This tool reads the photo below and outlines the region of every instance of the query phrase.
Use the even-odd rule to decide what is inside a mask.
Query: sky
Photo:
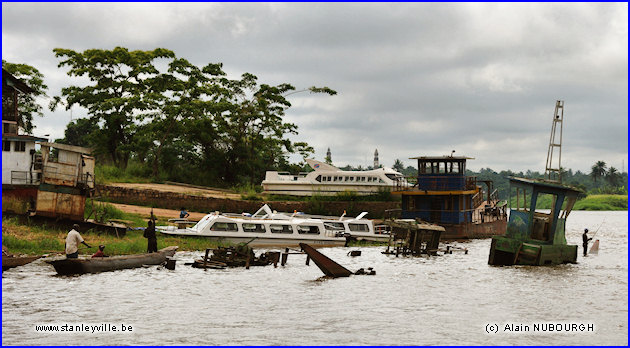
[[[314,158],[323,160],[329,147],[334,165],[372,166],[374,149],[378,149],[381,165],[390,166],[399,158],[405,166],[416,165],[409,157],[451,155],[469,156],[468,168],[544,172],[556,99],[564,101],[561,167],[588,172],[596,161],[628,171],[628,3],[485,4],[481,3],[38,3],[2,3],[2,60],[32,65],[44,74],[49,96],[40,100],[45,105],[65,87],[82,82],[67,75],[67,67],[60,68],[52,50],[59,47],[80,51],[93,48],[112,49],[119,46],[134,50],[169,49],[199,66],[220,62],[230,78],[238,79],[245,71],[258,76],[259,82],[274,85],[288,82],[299,90],[313,86],[327,86],[339,92],[334,96],[298,93],[287,97],[292,104],[284,119],[297,125],[299,134],[290,139],[309,143],[315,150]],[[62,138],[65,127],[72,118],[87,117],[87,110],[75,106],[69,112],[62,108],[35,118],[35,135]]]

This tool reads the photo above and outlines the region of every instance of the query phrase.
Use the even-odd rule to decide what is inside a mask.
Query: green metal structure
[[[492,265],[553,265],[565,263],[575,263],[577,259],[577,245],[568,245],[565,236],[565,222],[575,202],[580,191],[568,186],[547,181],[510,177],[510,214],[505,236],[493,236],[488,263]],[[550,199],[552,203],[552,210],[536,209],[537,202]]]

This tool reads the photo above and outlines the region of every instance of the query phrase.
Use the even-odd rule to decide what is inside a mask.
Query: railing
[[[58,185],[75,186],[84,185],[90,187],[94,187],[95,180],[93,174],[87,173],[79,175],[64,173],[59,173],[56,166],[43,166],[43,177],[42,181],[46,183],[56,184]]]
[[[497,221],[506,219],[506,212],[497,208],[490,208],[488,209],[476,209],[454,210],[434,210],[426,209],[410,210],[406,212],[423,213],[427,216],[424,220],[428,220],[434,223],[457,223],[466,222],[479,223]],[[438,213],[439,221],[432,221],[432,213]]]
[[[26,171],[11,171],[11,184],[18,185],[38,185],[40,182],[36,174],[39,174],[37,173],[33,173]],[[35,174],[35,177],[33,177],[33,174]]]
[[[415,190],[430,191],[449,191],[472,190],[476,189],[477,183],[476,177],[467,177],[459,175],[440,175],[430,176],[422,175],[417,178],[418,182],[414,185],[409,185],[405,182],[396,181],[393,185],[393,191],[411,191]]]

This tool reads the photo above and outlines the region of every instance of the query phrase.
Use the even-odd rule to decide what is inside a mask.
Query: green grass
[[[38,255],[53,253],[64,254],[64,246],[67,230],[49,226],[29,225],[20,224],[16,218],[2,218],[2,243],[8,248],[10,253]],[[142,231],[127,231],[126,236],[122,238],[97,232],[92,230],[88,230],[81,233],[86,242],[94,248],[80,250],[80,254],[90,255],[96,251],[98,245],[106,245],[105,251],[106,255],[120,255],[145,253],[147,249],[147,241]],[[174,245],[179,246],[179,251],[194,251],[217,247],[220,243],[201,237],[186,237],[166,236],[158,233],[158,248]]]
[[[583,199],[577,202],[574,207],[574,210],[608,210],[615,211],[613,210],[622,211],[627,210],[628,199],[627,195],[607,195],[604,194],[600,195],[590,195]]]
[[[627,210],[627,195],[598,194],[596,195],[589,195],[585,198],[578,200],[574,205],[573,210],[583,210],[604,211]],[[536,209],[550,209],[552,204],[552,199],[551,195],[544,195],[539,197],[536,203]],[[512,196],[512,207],[516,207],[516,199]],[[528,203],[530,198],[528,197]],[[566,202],[563,207],[566,205]],[[521,204],[522,206],[522,199]]]
[[[153,182],[152,174],[148,166],[144,166],[138,163],[131,161],[128,165],[126,169],[124,169],[111,165],[96,165],[95,170],[95,176],[97,184],[106,184],[114,182],[135,183],[146,183]]]

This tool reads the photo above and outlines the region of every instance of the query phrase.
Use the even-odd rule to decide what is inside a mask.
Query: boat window
[[[279,233],[292,234],[293,232],[293,230],[290,225],[284,225],[274,224],[270,224],[269,227],[272,233]]]
[[[318,175],[315,179],[316,181],[321,182],[321,175]]]
[[[245,223],[244,222],[242,226],[244,232],[264,233],[265,231],[264,225],[260,224]]]
[[[341,230],[345,230],[344,225],[343,223],[339,222],[327,222],[326,224],[325,222],[325,227],[330,230],[336,230],[334,231]]]
[[[212,231],[238,232],[237,224],[236,223],[216,222],[215,222],[210,229]]]
[[[3,143],[3,146],[2,151],[10,152],[11,150],[11,141],[4,140],[2,143]]]
[[[427,171],[427,163],[425,162],[421,162],[420,167],[420,173],[425,174]]]
[[[385,183],[384,180],[383,180],[379,178],[379,180],[378,178],[379,183]]]
[[[297,227],[298,233],[303,234],[320,234],[319,226],[313,225],[298,225]]]
[[[349,177],[346,176],[345,179],[345,181],[349,181]]]
[[[350,177],[349,179],[350,181],[354,181],[355,177]]]
[[[361,177],[361,181],[364,182],[366,181],[366,177]]]
[[[367,224],[361,224],[353,223],[349,223],[348,226],[349,226],[349,230],[353,232],[368,232],[369,230]]]
[[[395,181],[396,179],[396,175],[394,174],[386,174],[386,176],[390,179]]]

